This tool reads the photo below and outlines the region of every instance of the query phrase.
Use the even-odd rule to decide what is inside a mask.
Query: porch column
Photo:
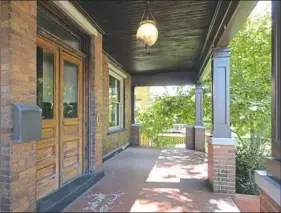
[[[135,103],[136,99],[135,88],[137,87],[133,86],[131,88],[131,100],[132,110],[131,114],[132,114],[131,130],[131,134],[130,141],[131,145],[136,146],[140,146],[141,144],[141,124],[136,124],[135,117]]]
[[[132,108],[131,108],[132,110],[131,114],[131,118],[132,122],[130,123],[135,124],[135,102],[136,98],[135,93],[135,86],[132,86],[131,89],[131,95],[132,93],[131,98],[131,104]]]
[[[281,43],[281,1],[272,1],[272,157],[267,159],[267,171],[256,171],[255,179],[256,183],[260,189],[260,212],[281,212],[281,183],[280,185],[281,177],[281,159],[280,155],[281,151],[280,149],[281,137],[281,102],[280,104],[281,98],[281,53],[280,49]]]
[[[1,122],[0,135],[1,139],[0,144],[0,212],[36,212],[36,141],[28,141],[21,143],[15,143],[13,140],[13,103],[32,104],[36,104],[36,33],[36,21],[37,1],[0,1],[0,43],[0,101],[1,110],[0,112]]]
[[[195,125],[199,126],[203,126],[203,90],[202,85],[200,82],[196,84],[195,95],[196,111],[196,121]]]
[[[212,184],[214,192],[227,193],[231,194],[235,193],[235,157],[236,141],[231,138],[230,123],[230,65],[229,60],[230,48],[223,48],[221,49],[214,49],[212,57],[212,103],[213,109],[212,128],[213,130],[211,139],[208,145],[208,168],[209,179]]]
[[[199,81],[196,85],[195,94],[196,113],[196,122],[194,128],[194,140],[195,150],[200,151],[205,151],[205,129],[203,123],[203,90],[202,85]]]

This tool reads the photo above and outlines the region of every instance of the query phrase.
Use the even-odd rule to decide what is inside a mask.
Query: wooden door
[[[38,37],[37,42],[37,103],[42,110],[42,139],[36,142],[36,169],[37,191],[37,199],[40,199],[53,192],[67,182],[82,174],[83,163],[82,148],[82,137],[83,129],[82,125],[83,119],[83,102],[82,91],[83,87],[82,80],[82,60],[75,57],[65,52],[53,44]]]
[[[37,191],[37,200],[55,190],[59,187],[59,117],[60,119],[59,110],[59,49],[55,46],[38,37],[37,42],[37,103],[42,110],[42,140],[36,142],[36,169]]]
[[[83,86],[82,81],[82,60],[75,57],[61,50],[61,62],[60,77],[60,81],[61,125],[60,134],[61,146],[60,144],[61,152],[61,184],[63,184],[82,174],[82,126],[83,118],[82,114],[83,110],[83,103],[82,90]]]

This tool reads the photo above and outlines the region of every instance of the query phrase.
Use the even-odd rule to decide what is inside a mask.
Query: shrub
[[[269,155],[270,146],[268,140],[264,140],[256,138],[255,140],[251,140],[244,139],[239,142],[236,153],[236,192],[239,193],[257,195],[260,193],[255,183],[255,170],[261,169],[265,169],[265,157]]]

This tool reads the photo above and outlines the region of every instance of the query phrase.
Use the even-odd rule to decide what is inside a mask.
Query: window
[[[42,119],[52,119],[54,116],[54,54],[51,52],[47,50],[40,47],[37,47],[37,104],[42,110]]]
[[[123,91],[123,78],[118,75],[112,71],[110,69],[109,82],[109,129],[112,130],[119,129],[123,127],[123,108],[124,104]]]
[[[81,43],[79,39],[72,33],[68,31],[63,27],[59,25],[55,22],[43,12],[40,10],[38,10],[37,13],[37,22],[38,26],[42,28],[55,36],[60,39],[73,48],[79,50],[81,50]]]

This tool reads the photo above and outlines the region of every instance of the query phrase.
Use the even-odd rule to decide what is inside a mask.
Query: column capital
[[[203,90],[203,87],[201,82],[197,82],[195,86],[196,90],[201,89],[199,90]]]
[[[215,58],[225,58],[230,56],[230,48],[228,47],[224,47],[226,48],[214,48],[212,51],[212,57]]]

